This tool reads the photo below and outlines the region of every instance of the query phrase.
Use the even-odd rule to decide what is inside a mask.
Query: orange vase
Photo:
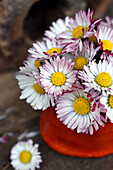
[[[54,150],[62,154],[67,155],[81,157],[102,157],[110,154],[113,153],[113,124],[109,122],[105,123],[105,127],[102,127],[100,126],[98,131],[95,131],[93,135],[87,135],[83,133],[78,134],[76,131],[77,130],[71,130],[66,127],[68,126],[63,125],[61,121],[57,118],[57,115],[54,108],[52,107],[51,107],[46,110],[41,112],[40,119],[40,128],[41,134],[45,142]]]

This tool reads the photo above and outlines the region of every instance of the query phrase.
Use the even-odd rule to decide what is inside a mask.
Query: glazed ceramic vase
[[[47,144],[54,150],[62,154],[67,155],[79,157],[102,157],[110,154],[113,153],[113,124],[109,122],[105,123],[105,127],[102,127],[100,126],[98,131],[95,131],[93,135],[87,135],[84,133],[77,133],[76,130],[72,130],[67,128],[67,126],[62,124],[62,123],[57,117],[57,115],[55,111],[55,108],[51,107],[46,110],[41,112],[40,119],[40,129],[42,137]]]

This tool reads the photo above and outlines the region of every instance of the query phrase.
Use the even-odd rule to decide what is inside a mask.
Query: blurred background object
[[[110,0],[53,0],[25,0],[27,1],[19,0],[18,1],[12,0],[1,0],[0,3],[0,71],[2,71],[12,69],[19,67],[22,63],[23,59],[25,59],[26,58],[28,54],[27,49],[32,46],[32,43],[37,40],[41,40],[42,37],[45,30],[48,29],[51,24],[52,21],[56,21],[59,18],[63,18],[67,15],[74,17],[75,13],[76,12],[81,9],[86,9],[89,7],[93,9],[94,9],[95,13],[94,18],[103,17],[106,13],[110,15],[111,18],[113,15],[111,5],[112,4],[113,6],[113,2]]]

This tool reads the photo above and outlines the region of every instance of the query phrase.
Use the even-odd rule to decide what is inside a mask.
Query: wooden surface
[[[13,146],[13,145],[17,143],[17,138],[21,133],[23,130],[28,129],[29,131],[38,130],[39,130],[39,119],[40,113],[39,111],[35,111],[24,101],[26,100],[19,100],[20,91],[18,87],[17,82],[15,78],[15,71],[10,72],[2,73],[0,75],[0,114],[4,114],[9,108],[10,112],[5,120],[0,120],[0,135],[2,135],[6,132],[12,132],[15,134],[14,135],[10,140],[8,144],[1,144],[0,142],[0,170],[13,170],[13,169],[10,165],[10,161],[9,157],[10,155],[10,151]],[[65,156],[57,153],[50,149],[43,140],[40,134],[33,138],[34,143],[39,143],[42,156],[43,162],[40,169],[43,170],[112,170],[113,168],[113,154],[99,159],[93,158],[94,159],[88,158],[81,158]]]

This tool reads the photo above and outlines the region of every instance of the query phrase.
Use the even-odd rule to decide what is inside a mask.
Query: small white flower
[[[71,20],[69,23],[68,29],[57,36],[60,38],[58,44],[59,42],[59,44],[62,48],[64,47],[67,52],[69,52],[76,49],[79,46],[82,51],[82,40],[80,39],[92,36],[94,33],[93,29],[95,26],[100,20],[100,19],[94,21],[94,22],[92,21],[93,11],[90,11],[90,9],[88,9],[88,13],[86,15],[86,11],[82,10],[80,10],[77,14],[76,12],[75,19]]]
[[[75,81],[76,79],[76,75],[74,70],[73,72],[73,66],[74,64],[71,59],[67,60],[66,60],[64,56],[61,60],[59,57],[58,55],[58,57],[53,59],[51,57],[50,62],[46,60],[45,59],[45,63],[42,68],[41,66],[40,69],[40,81],[46,92],[50,95],[54,95],[55,97],[62,94],[64,90],[65,91],[68,90],[70,91],[72,87],[72,85]]]
[[[100,60],[98,64],[96,62],[92,61],[91,63],[90,61],[88,66],[84,66],[84,71],[79,71],[80,76],[79,77],[79,78],[84,80],[83,84],[87,86],[86,87],[85,91],[88,91],[92,89],[93,87],[96,91],[97,90],[103,93],[103,95],[109,94],[113,94],[113,67],[112,63],[107,63],[109,62],[104,60],[102,61]]]
[[[51,101],[53,107],[54,105],[54,98],[52,95],[51,97],[47,95],[43,87],[41,87],[39,83],[36,80],[36,76],[39,75],[39,72],[37,68],[31,63],[30,63],[24,67],[20,67],[20,71],[19,75],[16,76],[16,78],[17,78],[20,89],[22,89],[22,90],[21,94],[20,99],[26,99],[26,102],[30,104],[35,110],[41,109],[44,110],[48,108],[49,106],[50,108],[50,103]]]
[[[22,141],[17,143],[13,148],[12,148],[10,157],[11,161],[11,165],[17,170],[35,170],[35,168],[40,168],[40,165],[39,165],[42,161],[40,153],[38,150],[39,145],[38,144],[34,144],[33,146],[33,142],[32,140],[28,140],[27,142]]]
[[[29,51],[31,57],[37,59],[42,59],[40,60],[48,59],[52,56],[53,57],[57,55],[61,55],[62,54],[62,50],[61,48],[55,40],[51,40],[47,39],[46,40],[41,42],[37,41],[36,43],[33,43],[33,47],[28,50],[28,53]]]
[[[75,89],[75,91],[70,93],[66,93],[61,96],[57,101],[56,112],[58,114],[57,117],[61,119],[59,120],[64,122],[62,123],[68,126],[67,127],[73,130],[77,128],[77,132],[79,133],[84,132],[82,133],[89,131],[92,136],[93,132],[93,126],[95,130],[98,130],[98,124],[101,124],[99,125],[104,126],[103,122],[101,120],[100,110],[98,107],[98,105],[95,99],[95,96],[97,97],[97,96],[92,94],[96,94],[95,92],[88,94],[84,93],[84,91],[79,89]]]
[[[97,32],[96,36],[98,44],[99,44],[101,49],[108,54],[109,54],[113,55],[113,31],[110,27],[104,26],[99,26]]]

